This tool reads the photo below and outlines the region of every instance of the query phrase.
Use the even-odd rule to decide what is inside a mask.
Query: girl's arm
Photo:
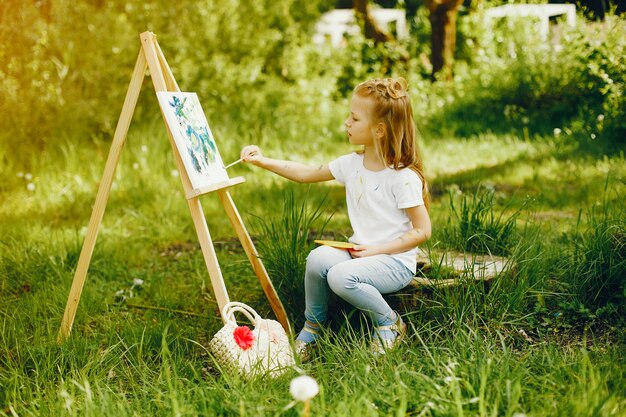
[[[353,257],[361,257],[370,256],[378,254],[389,254],[405,252],[414,248],[427,241],[431,235],[431,224],[428,212],[424,205],[407,208],[406,211],[414,227],[395,240],[381,244],[373,245],[356,245],[350,252]]]
[[[284,160],[279,160],[268,158],[262,155],[260,148],[254,145],[250,145],[243,148],[241,152],[241,157],[244,162],[249,162],[255,165],[268,170],[293,181],[301,183],[305,183],[327,181],[334,179],[327,165],[321,165],[317,167],[307,165],[296,162]]]

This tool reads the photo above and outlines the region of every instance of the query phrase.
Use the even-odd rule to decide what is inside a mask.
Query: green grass
[[[512,266],[488,287],[475,283],[436,291],[418,300],[418,308],[404,313],[410,328],[408,339],[399,350],[377,361],[367,354],[366,329],[359,318],[337,322],[321,341],[315,361],[300,368],[318,380],[322,391],[312,402],[312,415],[511,416],[626,416],[624,313],[624,298],[597,298],[594,305],[579,297],[591,284],[596,292],[604,289],[592,278],[603,275],[594,269],[607,253],[600,245],[606,236],[623,236],[623,227],[626,166],[622,155],[600,158],[561,147],[558,137],[531,141],[510,136],[489,135],[467,139],[431,138],[424,144],[435,195],[431,211],[435,231],[429,247],[453,247],[454,241],[442,230],[454,215],[447,192],[469,195],[486,182],[494,192],[487,208],[495,213],[517,213],[515,239],[507,243]],[[204,346],[220,326],[216,304],[178,178],[172,175],[173,161],[160,123],[132,127],[115,179],[71,337],[60,346],[55,340],[108,148],[106,142],[92,148],[73,147],[70,141],[33,162],[30,181],[6,166],[2,171],[0,214],[0,413],[7,415],[104,415],[300,415],[302,404],[292,406],[288,386],[295,370],[276,380],[247,381],[219,373]],[[298,284],[295,276],[282,281],[274,271],[283,261],[294,271],[301,270],[304,252],[317,232],[340,237],[349,232],[341,188],[332,183],[309,186],[292,185],[260,170],[238,164],[230,175],[244,175],[247,182],[232,189],[233,197],[269,265],[273,255],[272,274],[278,287]],[[207,195],[201,200],[231,298],[249,303],[266,317],[272,313],[215,196]],[[316,143],[283,144],[268,136],[265,152],[311,162],[327,161],[334,156],[332,146],[317,152]],[[604,267],[610,289],[623,288],[623,276],[613,262]],[[238,149],[249,137],[224,146],[224,160],[236,159]],[[562,254],[575,248],[585,255],[583,264]],[[288,301],[295,308],[302,303],[302,293],[294,291]],[[595,207],[595,215],[577,217],[580,207]],[[571,282],[583,268],[585,282]],[[623,252],[611,253],[623,266]],[[130,288],[137,277],[145,282],[139,287]],[[323,214],[315,212],[325,195]],[[337,144],[341,152],[350,150],[345,144]],[[122,301],[115,295],[120,291],[128,297]],[[622,226],[620,233],[605,234]]]
[[[140,9],[125,2],[57,2],[17,2],[0,17],[0,57],[0,84],[7,93],[0,102],[0,349],[0,416],[182,416],[193,415],[302,416],[304,406],[290,402],[289,381],[301,371],[316,378],[321,388],[311,407],[314,416],[553,416],[626,417],[626,282],[625,271],[626,162],[624,156],[625,18],[609,15],[602,24],[579,23],[575,29],[562,31],[559,49],[537,38],[529,25],[500,25],[486,31],[479,11],[460,16],[454,82],[430,83],[424,58],[428,51],[427,12],[422,8],[413,21],[410,38],[400,44],[375,46],[357,35],[347,48],[331,51],[310,45],[308,28],[332,1],[241,2],[235,10],[225,2],[197,2],[193,5],[149,0]],[[139,47],[137,33],[147,29],[154,31],[182,89],[198,92],[225,162],[235,161],[243,144],[259,144],[268,156],[319,164],[351,151],[343,127],[351,87],[365,78],[400,75],[408,78],[416,121],[426,137],[422,147],[432,194],[433,237],[426,245],[433,255],[466,248],[507,254],[508,267],[488,285],[464,276],[462,285],[418,293],[403,316],[410,328],[406,342],[396,351],[376,361],[367,353],[367,326],[355,311],[336,311],[330,331],[323,335],[314,361],[277,379],[247,380],[219,373],[205,346],[221,324],[205,265],[149,79],[145,82],[111,190],[71,337],[59,346],[57,334],[133,62]],[[302,308],[301,270],[314,236],[341,239],[350,234],[343,189],[337,184],[295,185],[259,169],[238,163],[228,174],[247,178],[230,192],[292,317]],[[273,314],[215,194],[200,198],[230,297],[250,304],[265,317]],[[442,279],[452,274],[444,265],[434,265],[430,273]]]

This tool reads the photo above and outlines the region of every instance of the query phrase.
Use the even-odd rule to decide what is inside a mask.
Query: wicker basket
[[[295,364],[294,353],[287,334],[279,322],[274,320],[262,319],[254,309],[244,303],[236,302],[228,302],[221,313],[225,323],[223,328],[218,331],[209,343],[209,349],[223,372],[236,373],[245,376],[269,375],[275,377],[282,374]],[[234,312],[239,312],[246,316],[255,329],[250,330],[247,326],[238,326],[234,316]]]

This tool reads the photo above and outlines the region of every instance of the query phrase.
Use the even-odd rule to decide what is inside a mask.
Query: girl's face
[[[372,118],[374,102],[370,98],[353,95],[350,105],[350,114],[348,118],[344,123],[345,124],[350,143],[354,145],[358,145],[373,146],[375,138],[375,127]]]

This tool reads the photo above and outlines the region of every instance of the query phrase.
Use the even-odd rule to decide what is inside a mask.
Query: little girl
[[[415,274],[417,247],[429,239],[431,232],[431,224],[427,208],[428,196],[421,155],[418,147],[410,100],[406,90],[407,84],[403,78],[367,80],[356,87],[350,105],[350,114],[345,123],[350,144],[363,146],[361,151],[342,156],[325,165],[314,167],[295,162],[266,158],[256,145],[245,146],[241,152],[242,160],[271,171],[288,179],[302,183],[328,181],[334,179],[345,185],[348,215],[353,231],[349,241],[356,245],[350,250],[321,246],[313,250],[307,257],[305,280],[305,325],[296,338],[296,348],[303,361],[310,358],[310,349],[327,317],[329,295],[331,291],[366,314],[373,324],[371,350],[377,356],[398,345],[406,331],[406,326],[397,312],[392,310],[382,295],[400,290],[410,282]]]

